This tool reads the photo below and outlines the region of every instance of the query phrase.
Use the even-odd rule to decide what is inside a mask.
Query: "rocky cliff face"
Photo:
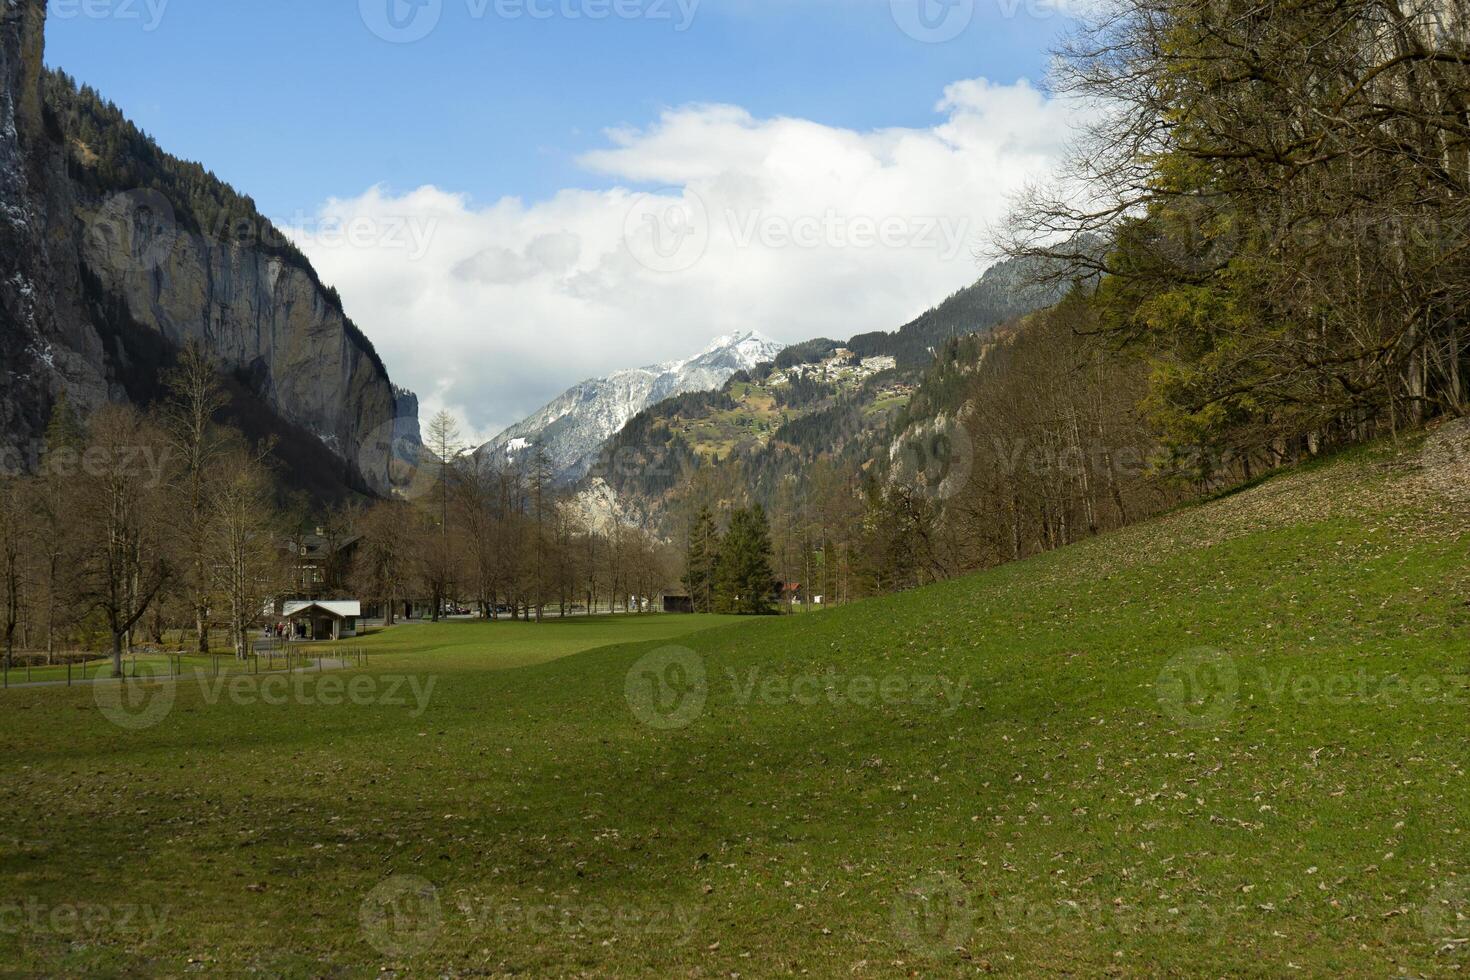
[[[33,189],[34,177],[46,155],[37,153],[32,136],[42,125],[39,98],[40,49],[45,10],[41,4],[4,0],[0,10],[0,470],[14,470],[35,462],[26,434],[35,432],[46,397],[46,387],[37,376],[39,364],[46,351],[41,339],[54,322],[54,312],[49,302],[44,226]]]
[[[277,414],[314,434],[342,460],[356,463],[370,483],[385,488],[393,441],[398,429],[398,394],[367,351],[349,335],[345,318],[306,271],[252,247],[213,240],[203,234],[181,230],[162,196],[141,192],[119,193],[80,209],[82,265],[94,275],[102,292],[119,302],[130,320],[177,347],[192,339],[204,345],[227,368],[244,374],[250,386]]]
[[[393,386],[377,357],[302,259],[287,249],[262,246],[266,225],[237,241],[205,227],[156,188],[107,187],[92,148],[68,134],[42,104],[42,59],[45,0],[0,0],[5,5],[0,37],[0,211],[5,228],[0,229],[0,353],[7,378],[0,381],[0,416],[11,457],[33,462],[50,405],[62,390],[83,409],[111,400],[145,401],[157,391],[159,367],[185,342],[195,340],[216,358],[218,366],[280,420],[295,439],[316,437],[346,483],[385,493],[389,488],[396,441],[417,440],[417,421],[403,418],[401,408],[417,402]]]

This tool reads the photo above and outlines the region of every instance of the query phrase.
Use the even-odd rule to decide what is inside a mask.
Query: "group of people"
[[[302,621],[279,621],[275,624],[266,627],[267,638],[302,640],[307,639],[307,624]]]

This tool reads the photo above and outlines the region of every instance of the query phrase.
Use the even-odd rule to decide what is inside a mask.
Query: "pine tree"
[[[701,613],[715,612],[716,598],[716,575],[720,559],[721,543],[713,515],[707,505],[699,510],[690,531],[686,561],[685,584],[689,590],[694,610]]]
[[[771,600],[775,578],[771,568],[772,554],[768,521],[764,509],[757,505],[750,509],[738,511],[734,514],[720,554],[717,577],[720,610],[749,615],[766,615],[772,612]]]
[[[548,567],[550,559],[550,530],[553,518],[558,509],[552,460],[543,445],[537,443],[528,464],[527,481],[532,527],[529,554],[533,605],[536,623],[542,623],[548,592]]]
[[[44,439],[44,453],[51,454],[61,451],[76,451],[83,443],[86,435],[84,427],[63,389],[59,394],[52,408]]]

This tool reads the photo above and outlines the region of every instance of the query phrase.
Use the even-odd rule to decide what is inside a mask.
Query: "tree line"
[[[778,582],[773,571],[770,526],[764,508],[758,505],[737,509],[730,516],[727,527],[722,533],[709,506],[701,507],[690,529],[686,551],[684,580],[695,612],[753,615],[767,615],[775,611],[775,603],[783,597],[784,582]]]
[[[358,597],[378,606],[391,624],[405,603],[427,604],[433,619],[468,605],[483,616],[542,620],[549,609],[643,612],[676,576],[666,547],[647,534],[618,522],[597,523],[552,483],[550,465],[539,450],[520,462],[487,460],[459,449],[454,420],[443,414],[430,425],[430,444],[403,498],[352,502],[323,514],[287,491],[268,444],[255,444],[217,420],[227,401],[214,365],[199,348],[190,344],[164,376],[165,397],[149,411],[112,403],[83,416],[62,396],[54,407],[35,472],[0,474],[0,633],[7,667],[19,650],[53,661],[65,653],[107,650],[120,673],[124,656],[142,646],[208,653],[221,638],[240,659],[250,655],[253,634],[274,620],[281,600]],[[312,540],[321,546],[322,567],[303,562]]]
[[[401,497],[379,501],[366,508],[347,508],[333,517],[340,535],[357,539],[356,558],[347,581],[356,594],[382,607],[390,625],[404,601],[418,595],[429,602],[436,621],[446,609],[466,604],[488,618],[543,620],[550,610],[562,616],[578,611],[645,612],[677,578],[668,548],[651,534],[580,505],[575,495],[554,481],[552,464],[541,446],[503,458],[464,449],[455,419],[442,411],[429,423],[423,460]]]
[[[5,663],[10,665],[17,647],[44,653],[48,661],[77,648],[110,651],[115,671],[121,672],[123,655],[144,641],[162,645],[166,633],[193,634],[192,647],[207,652],[211,628],[224,631],[236,656],[247,656],[250,631],[260,624],[269,603],[287,589],[291,568],[277,535],[285,520],[268,458],[270,446],[252,446],[238,433],[213,421],[225,401],[212,366],[196,347],[187,347],[164,379],[168,397],[151,412],[112,403],[82,417],[63,396],[54,406],[36,473],[0,475],[0,586]]]

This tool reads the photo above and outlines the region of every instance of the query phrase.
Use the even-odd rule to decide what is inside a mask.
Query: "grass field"
[[[1435,491],[1413,450],[1376,449],[1324,464],[1072,549],[938,587],[811,616],[743,622],[658,617],[545,624],[405,626],[371,638],[371,667],[300,678],[280,704],[247,686],[227,694],[185,682],[153,724],[129,729],[87,689],[8,691],[0,705],[0,969],[47,972],[602,976],[1189,975],[1430,976],[1470,969],[1470,654],[1470,542],[1463,502]]]

